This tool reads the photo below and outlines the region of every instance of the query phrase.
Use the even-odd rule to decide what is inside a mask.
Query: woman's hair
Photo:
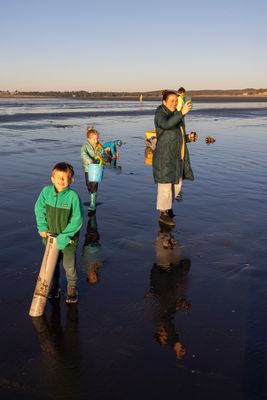
[[[87,138],[91,137],[89,136],[95,135],[99,136],[99,133],[96,129],[95,130],[93,125],[89,125],[87,128]]]
[[[170,95],[174,95],[177,96],[177,93],[175,91],[167,90],[163,90],[162,93],[162,101],[167,101],[167,100]]]

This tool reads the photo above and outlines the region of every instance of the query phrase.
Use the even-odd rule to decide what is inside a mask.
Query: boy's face
[[[98,135],[96,134],[91,134],[93,135],[89,135],[91,136],[87,138],[88,142],[93,146],[94,149],[98,143]]]
[[[69,174],[70,173],[56,170],[54,171],[53,172],[51,178],[52,183],[53,183],[57,191],[60,192],[67,188],[72,182],[74,178],[70,178]]]

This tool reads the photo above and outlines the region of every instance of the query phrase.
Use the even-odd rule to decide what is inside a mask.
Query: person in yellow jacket
[[[177,92],[178,99],[177,110],[177,111],[181,111],[182,108],[185,103],[185,96],[186,92],[185,88],[181,87],[180,87]],[[182,186],[182,181],[183,181],[182,177],[180,177],[177,190],[178,193],[175,198],[176,200],[181,202],[183,200],[182,195],[182,190],[181,192]],[[185,126],[184,117],[181,125],[181,129],[183,133],[184,137],[185,137],[186,132],[185,131]]]
[[[177,111],[181,111],[182,108],[185,102],[185,96],[186,90],[182,87],[180,87],[177,92],[178,98],[178,100]]]

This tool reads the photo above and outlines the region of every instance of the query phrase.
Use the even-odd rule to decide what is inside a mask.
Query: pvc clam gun
[[[29,314],[32,317],[37,317],[41,316],[44,312],[47,300],[48,295],[51,285],[54,273],[58,258],[59,252],[56,242],[56,237],[52,236],[49,236],[47,242],[39,274],[37,280],[30,309]]]

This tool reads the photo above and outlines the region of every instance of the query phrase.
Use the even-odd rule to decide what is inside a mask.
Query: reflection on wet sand
[[[70,399],[79,398],[82,389],[81,378],[82,363],[79,349],[78,336],[78,311],[76,303],[68,306],[67,310],[65,328],[63,328],[59,301],[52,306],[49,317],[44,314],[39,317],[32,317],[31,320],[36,331],[41,350],[42,360],[40,378],[41,382],[40,393],[45,394],[45,398],[66,398]]]
[[[178,359],[182,359],[186,353],[186,349],[184,345],[181,341],[174,322],[175,316],[178,311],[188,312],[191,307],[191,302],[187,297],[186,293],[188,277],[191,263],[189,258],[182,258],[181,247],[172,234],[171,229],[160,223],[160,230],[156,238],[156,259],[151,271],[150,278],[150,289],[146,297],[156,303],[157,314],[160,320],[159,327],[154,336],[158,343],[162,345],[170,345],[173,349]]]
[[[85,236],[85,240],[83,246],[83,263],[87,281],[92,285],[97,284],[99,280],[99,275],[103,264],[102,247],[99,241],[100,240],[100,236],[98,232],[96,213],[94,213],[88,217],[87,229]]]
[[[118,163],[116,158],[111,158],[111,156],[109,160],[105,165],[105,169],[115,170],[114,171],[118,176],[121,173],[122,169],[122,168]]]
[[[153,150],[151,148],[147,147],[146,146],[144,154],[145,158],[145,164],[148,165],[152,165],[153,157]]]

